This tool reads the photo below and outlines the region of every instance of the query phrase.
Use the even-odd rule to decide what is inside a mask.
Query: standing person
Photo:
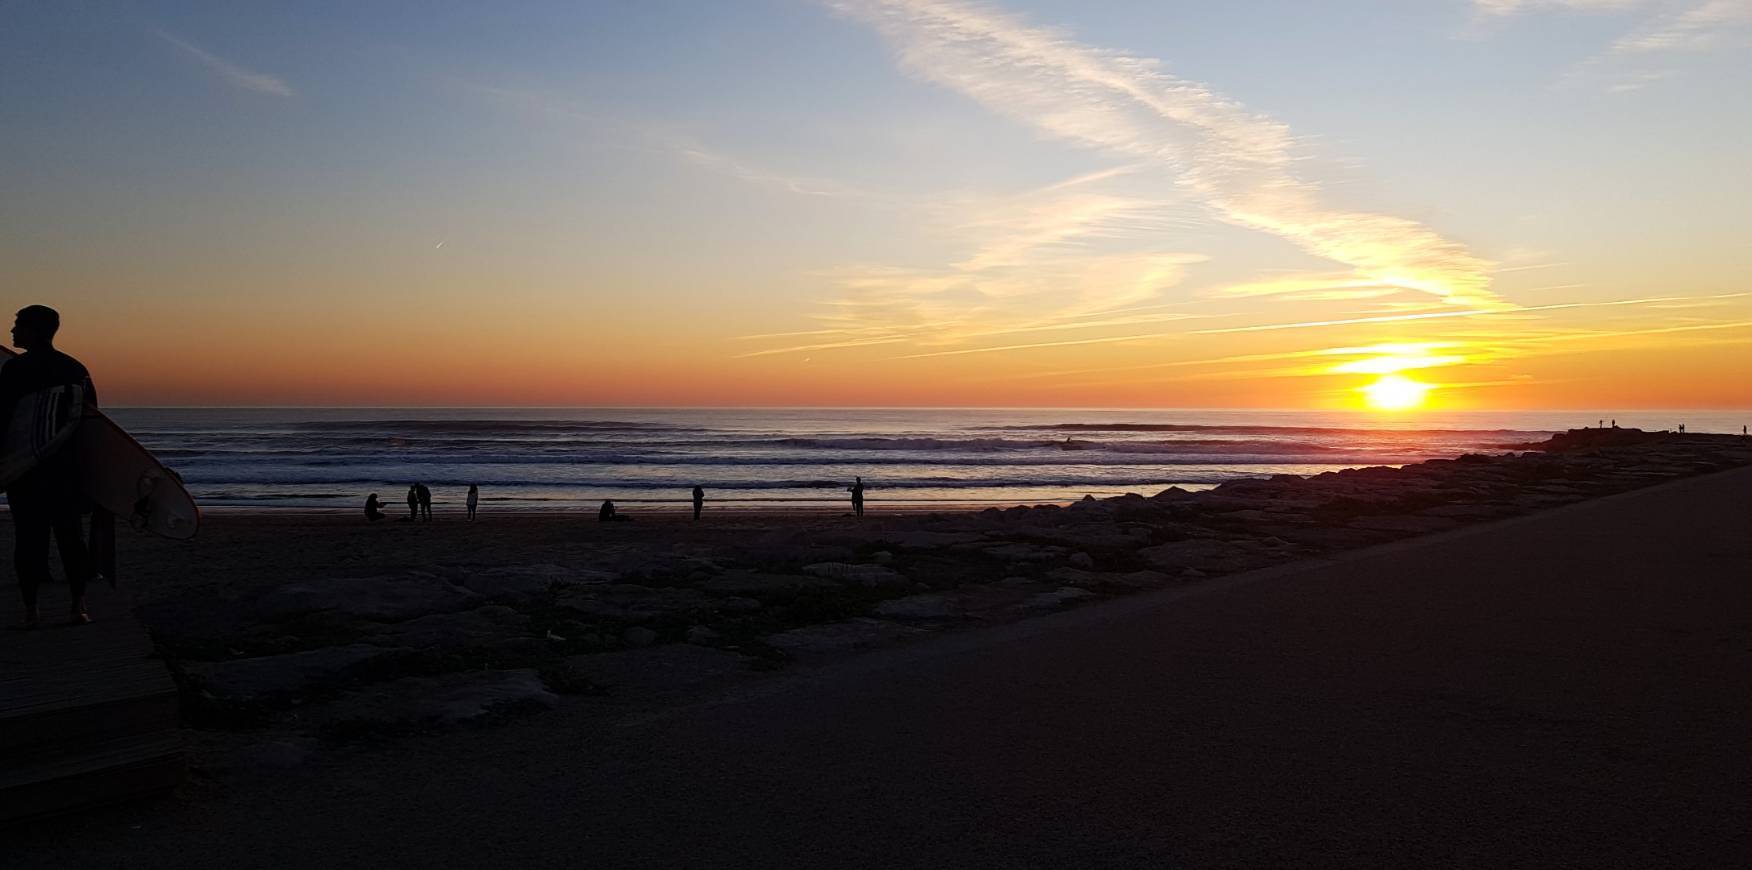
[[[854,514],[858,517],[862,517],[864,513],[864,493],[865,487],[860,476],[858,476],[854,485],[847,490],[851,493],[851,498]]]
[[[693,510],[693,519],[698,522],[702,512],[705,495],[703,488],[697,484],[692,490]]]
[[[417,494],[420,511],[422,519],[429,522],[432,518],[431,511],[431,490],[423,484],[417,484]]]
[[[49,550],[51,534],[58,545],[70,590],[70,613],[73,624],[90,623],[85,600],[86,587],[94,572],[81,525],[82,501],[79,472],[71,454],[64,449],[45,458],[25,474],[8,485],[6,493],[15,530],[15,565],[25,608],[24,629],[40,628],[38,589],[50,579]],[[26,352],[0,369],[0,433],[7,429],[13,411],[24,396],[59,387],[79,388],[83,403],[96,407],[96,393],[86,367],[52,345],[60,324],[59,313],[45,306],[33,305],[18,310],[12,332],[13,344]]]
[[[471,521],[475,520],[479,497],[479,492],[478,485],[471,484],[467,491],[466,502],[467,518]]]
[[[410,512],[410,521],[418,520],[419,516],[419,507],[418,484],[410,485],[406,499]]]

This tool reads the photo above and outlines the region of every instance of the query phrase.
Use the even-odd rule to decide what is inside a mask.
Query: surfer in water
[[[81,528],[82,498],[78,468],[72,455],[64,449],[47,457],[7,487],[7,497],[15,530],[15,564],[26,613],[24,629],[39,628],[38,589],[50,579],[49,550],[51,534],[58,545],[70,589],[72,623],[89,624],[84,592],[93,575],[93,563]],[[8,429],[11,414],[24,397],[60,386],[78,386],[83,390],[83,402],[96,408],[96,394],[87,369],[80,362],[52,346],[60,324],[59,313],[45,306],[32,305],[18,311],[12,331],[13,344],[25,352],[0,369],[0,433]]]

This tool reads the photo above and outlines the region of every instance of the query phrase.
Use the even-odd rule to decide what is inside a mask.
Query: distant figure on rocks
[[[602,505],[599,511],[599,522],[615,522],[630,521],[631,517],[618,513],[612,500],[605,500]]]
[[[699,520],[701,515],[705,498],[705,492],[701,486],[696,485],[692,490],[693,508],[693,518],[695,521]]]
[[[406,499],[410,512],[409,521],[417,520],[419,516],[419,507],[418,484],[410,485]]]
[[[1602,419],[1597,422],[1597,428],[1605,428],[1605,421],[1606,420]]]
[[[858,476],[854,485],[847,490],[851,495],[852,506],[855,516],[862,517],[864,513],[864,495],[865,487],[860,476]]]
[[[1742,433],[1743,437],[1748,437],[1748,427],[1744,424],[1742,428]]]
[[[477,508],[479,499],[479,490],[478,485],[471,484],[467,491],[466,502],[467,518],[472,522],[476,517]]]
[[[1681,423],[1678,427],[1679,434],[1686,434],[1686,428],[1685,424]]]
[[[49,550],[51,535],[57,543],[70,592],[70,612],[72,624],[90,623],[84,594],[88,583],[96,574],[82,527],[83,501],[78,467],[69,451],[63,449],[40,459],[34,467],[7,485],[6,494],[14,529],[15,566],[25,609],[24,629],[39,629],[38,588],[50,579]],[[81,403],[96,407],[95,391],[87,369],[74,358],[54,348],[53,339],[61,322],[58,312],[46,306],[30,305],[18,311],[12,331],[13,344],[25,352],[0,369],[0,433],[8,430],[13,412],[26,397],[62,388],[67,396],[77,389]]]
[[[423,484],[416,484],[417,492],[417,497],[421,518],[426,521],[431,521],[432,517],[431,512],[431,503],[432,499],[430,489]]]
[[[1614,418],[1611,422],[1611,428],[1615,429],[1619,428]]]
[[[377,493],[371,493],[368,497],[364,509],[365,514],[369,521],[374,523],[384,519],[386,515],[381,508],[382,506]]]

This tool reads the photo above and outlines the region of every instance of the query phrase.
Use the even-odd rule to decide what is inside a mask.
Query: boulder
[[[922,630],[892,622],[875,619],[862,618],[845,621],[804,627],[767,636],[764,640],[769,646],[800,656],[823,655],[886,644],[922,634]]]
[[[880,602],[871,611],[873,615],[886,618],[928,620],[961,618],[965,613],[957,595],[945,593],[928,593]]]
[[[1026,608],[1034,610],[1055,610],[1073,603],[1093,598],[1095,594],[1086,589],[1072,586],[1064,586],[1050,592],[1039,593],[1030,597],[1025,603]]]
[[[376,669],[393,668],[393,661],[409,651],[368,644],[353,644],[277,655],[255,657],[222,662],[184,662],[181,667],[185,675],[202,688],[216,696],[231,701],[272,701],[289,699],[314,691],[336,687]]]
[[[255,616],[261,622],[277,622],[320,611],[335,611],[361,618],[382,621],[399,621],[429,614],[465,610],[483,603],[481,597],[467,589],[427,573],[356,578],[337,578],[290,584],[271,589],[254,601]]]
[[[868,588],[886,588],[903,587],[909,585],[908,579],[896,571],[882,566],[849,564],[838,562],[826,562],[806,565],[802,570],[807,574],[817,577],[837,581],[843,584]]]

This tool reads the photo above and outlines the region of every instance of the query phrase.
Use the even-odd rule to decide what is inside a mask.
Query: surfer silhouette
[[[478,485],[471,484],[467,491],[466,502],[467,518],[471,521],[475,519],[479,498],[479,490]]]
[[[426,521],[431,521],[432,517],[431,512],[431,490],[423,484],[416,484],[417,492],[417,497],[421,518]]]
[[[865,487],[860,476],[858,476],[854,485],[847,490],[851,495],[852,506],[855,516],[862,517],[864,514],[864,493]]]
[[[382,506],[376,493],[371,493],[368,497],[364,509],[365,514],[369,521],[375,523],[385,518],[386,516],[381,509]]]
[[[412,521],[419,519],[419,507],[418,484],[410,485],[406,499],[410,512],[409,520]]]
[[[697,485],[692,489],[693,511],[693,518],[695,521],[699,520],[702,512],[705,495],[703,488]]]
[[[51,534],[57,543],[71,593],[70,612],[73,624],[90,623],[85,600],[86,586],[93,576],[93,563],[81,526],[83,501],[78,467],[69,451],[62,449],[47,456],[5,488],[15,531],[15,564],[25,609],[24,629],[40,627],[38,593],[41,585],[50,579],[49,550]],[[81,389],[83,402],[96,407],[96,395],[87,368],[52,345],[60,324],[59,313],[45,306],[33,305],[18,310],[12,332],[13,344],[25,352],[0,368],[0,432],[7,431],[21,399],[58,387],[75,386]]]

